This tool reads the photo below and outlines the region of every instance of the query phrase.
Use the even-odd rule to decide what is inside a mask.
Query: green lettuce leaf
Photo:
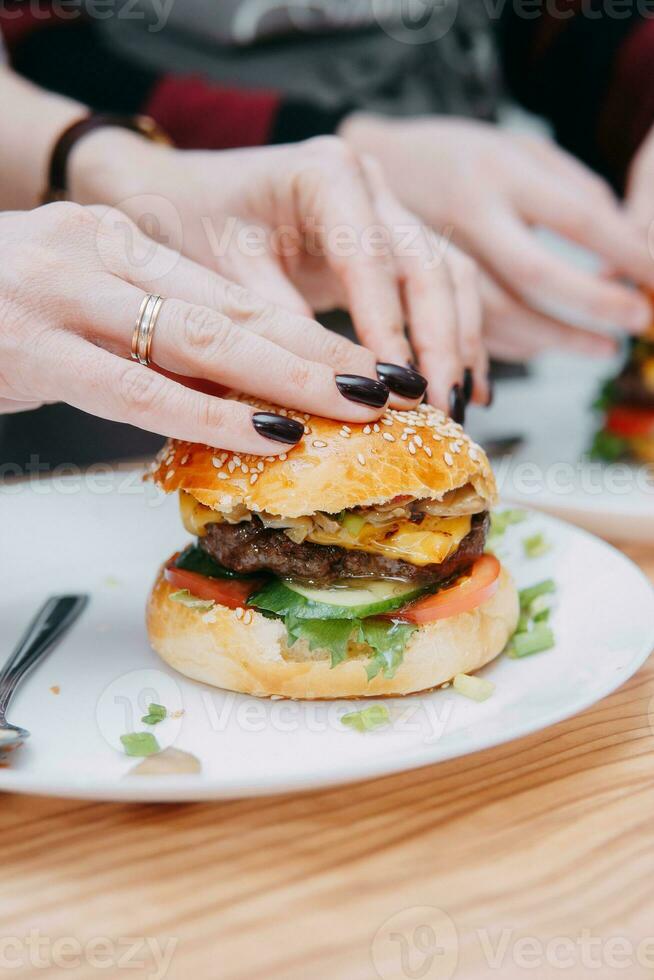
[[[356,621],[332,619],[325,620],[311,619],[301,619],[290,615],[285,618],[285,623],[291,646],[299,639],[307,640],[310,650],[321,648],[329,650],[331,654],[331,664],[332,668],[346,659],[349,639],[357,625]]]
[[[392,679],[402,662],[405,648],[410,637],[417,627],[413,625],[390,622],[373,618],[361,621],[360,632],[361,638],[372,647],[375,652],[366,669],[368,680],[372,679],[381,672],[385,678]]]
[[[409,638],[417,627],[373,618],[364,620],[341,620],[335,619],[323,620],[298,618],[290,614],[284,619],[291,645],[299,639],[307,640],[310,650],[321,648],[329,650],[331,654],[331,667],[335,667],[346,659],[348,646],[351,639],[358,642],[367,642],[373,649],[374,653],[365,669],[369,680],[382,672],[385,677],[391,679],[402,662],[404,651]]]

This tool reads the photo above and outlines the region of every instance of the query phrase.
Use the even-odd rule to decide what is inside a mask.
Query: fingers
[[[236,324],[300,356],[329,365],[337,372],[360,374],[374,379],[376,359],[372,351],[352,342],[325,328],[306,315],[291,313],[279,306],[275,307],[255,293],[181,256],[174,269],[156,281],[132,277],[131,281],[145,292],[154,292],[169,298],[174,298],[220,311]]]
[[[615,202],[615,196],[609,184],[602,178],[571,154],[547,138],[528,134],[516,133],[513,138],[526,149],[538,162],[543,164],[547,167],[549,180],[554,175],[575,186],[582,193],[593,196],[598,200]]]
[[[514,361],[529,359],[547,350],[560,347],[574,353],[596,356],[610,356],[616,352],[616,342],[609,337],[569,325],[528,308],[513,298],[488,277],[483,275],[481,284],[484,307],[484,333],[489,352],[494,356],[505,360]]]
[[[647,236],[627,219],[625,214],[611,198],[595,194],[581,193],[561,183],[550,182],[545,193],[534,196],[525,211],[529,219],[553,229],[570,239],[595,252],[610,263],[613,268],[641,284],[654,286],[654,263],[648,249]],[[651,312],[644,300],[632,291],[627,297],[631,308],[640,311],[642,327],[646,327],[651,317]],[[625,325],[638,328],[639,322]]]
[[[537,241],[532,233],[508,212],[496,211],[488,216],[478,230],[477,246],[486,264],[518,295],[537,307],[574,314],[596,323],[611,326],[618,325],[631,332],[641,332],[650,320],[649,305],[633,290],[573,268]]]
[[[16,414],[21,412],[34,410],[41,407],[43,402],[19,401],[7,398],[0,398],[0,415],[12,414]]]
[[[332,138],[322,138],[311,142],[321,163],[313,169],[306,167],[298,176],[299,206],[305,219],[314,217],[322,229],[320,241],[326,260],[343,286],[357,334],[361,341],[376,352],[380,360],[403,364],[410,358],[410,350],[404,335],[404,318],[394,262],[392,257],[388,230],[382,226],[373,206],[371,193],[357,157],[345,144]]]
[[[476,264],[454,246],[450,245],[447,255],[448,266],[455,293],[455,302],[459,332],[459,348],[461,360],[465,367],[472,371],[473,381],[472,399],[481,404],[487,404],[490,393],[488,374],[488,357],[483,336],[483,311],[478,272]]]
[[[85,411],[111,420],[128,423],[144,429],[181,439],[237,451],[262,455],[279,455],[302,438],[303,423],[278,415],[264,417],[254,409],[242,403],[209,396],[176,383],[149,369],[111,354],[78,336],[61,331],[58,338],[56,358],[49,358],[45,380],[45,395],[60,401],[63,392],[68,403]]]
[[[384,350],[377,350],[376,355],[368,348],[354,343],[325,328],[305,315],[291,313],[280,307],[275,307],[255,293],[180,255],[164,274],[153,278],[136,275],[125,262],[120,269],[121,274],[145,292],[151,292],[218,310],[237,325],[307,360],[319,362],[331,367],[335,373],[361,375],[374,380],[378,377],[376,366],[377,358],[383,359]],[[412,398],[402,397],[391,391],[390,404],[394,407],[406,407],[416,403],[423,392]]]
[[[429,401],[448,412],[453,411],[453,389],[462,386],[464,367],[470,367],[479,380],[474,389],[476,399],[487,399],[487,365],[482,336],[482,316],[475,264],[455,247],[423,226],[419,219],[401,205],[387,187],[376,162],[366,158],[365,165],[375,196],[375,202],[378,212],[391,232],[397,270],[403,284],[404,299],[409,331],[419,368],[429,382]]]
[[[458,339],[458,324],[456,302],[447,264],[441,261],[435,269],[417,272],[405,280],[405,299],[411,330],[411,335],[419,369],[428,381],[428,401],[445,412],[450,413],[453,387],[462,383],[464,365],[461,358]]]
[[[151,354],[152,362],[167,372],[195,379],[199,378],[282,405],[307,412],[348,421],[371,421],[379,417],[387,404],[389,391],[379,380],[347,371],[336,371],[328,365],[294,353],[255,331],[234,322],[223,313],[175,299],[167,299],[162,306],[153,336]],[[100,324],[114,351],[125,356],[129,349],[132,329],[143,297],[142,290],[114,279],[111,296],[89,298],[85,315],[97,329]],[[265,323],[268,314],[259,310],[253,317],[255,327]]]

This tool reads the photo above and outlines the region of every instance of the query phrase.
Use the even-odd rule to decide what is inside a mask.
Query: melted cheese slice
[[[433,563],[441,563],[456,551],[463,538],[470,530],[472,518],[468,515],[450,518],[426,516],[419,525],[408,521],[399,521],[385,527],[366,524],[354,538],[342,526],[337,532],[331,533],[317,528],[307,537],[309,541],[320,544],[332,544],[345,548],[378,554],[386,557],[405,560],[417,566]]]
[[[457,550],[463,538],[469,533],[471,526],[471,515],[453,517],[426,516],[419,525],[406,520],[379,527],[368,523],[354,536],[341,526],[336,532],[328,532],[315,527],[306,540],[319,544],[330,545],[377,554],[392,558],[405,560],[418,566],[434,563],[441,563]],[[182,492],[180,496],[180,509],[184,526],[192,535],[201,536],[205,534],[207,524],[221,522],[221,515],[196,501],[190,494]]]

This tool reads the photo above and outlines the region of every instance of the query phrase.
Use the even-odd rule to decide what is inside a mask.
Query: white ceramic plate
[[[494,405],[490,411],[472,410],[469,431],[482,443],[489,439],[512,434],[525,435],[524,445],[509,457],[493,462],[499,488],[504,498],[524,506],[540,508],[602,536],[616,540],[654,542],[654,467],[624,463],[608,464],[588,460],[586,454],[598,425],[598,416],[590,407],[596,398],[602,382],[616,373],[619,362],[557,354],[548,356],[535,363],[532,378],[499,382]]]
[[[393,718],[392,727],[363,735],[343,727],[340,717],[364,705],[360,702],[317,702],[264,701],[207,688],[174,674],[149,650],[143,623],[144,602],[158,563],[186,541],[174,498],[163,499],[141,484],[138,473],[63,479],[3,488],[0,497],[2,659],[8,654],[40,602],[53,592],[88,591],[93,600],[75,629],[25,683],[12,706],[12,719],[32,730],[33,738],[13,756],[11,768],[0,768],[0,790],[110,800],[161,801],[213,799],[284,792],[346,782],[413,768],[483,749],[537,730],[582,710],[620,685],[641,665],[654,646],[654,593],[642,573],[623,556],[586,533],[544,515],[531,515],[527,522],[510,529],[505,540],[506,562],[522,587],[552,575],[560,588],[553,623],[558,642],[555,649],[517,662],[502,657],[482,672],[497,685],[493,697],[479,705],[448,690],[388,702]],[[155,730],[161,745],[174,744],[199,756],[203,766],[201,775],[125,778],[135,762],[121,753],[119,735],[135,729],[150,700],[165,704],[170,711],[184,710],[183,717],[167,720]],[[522,557],[522,538],[541,529],[553,545],[548,555],[531,561]]]

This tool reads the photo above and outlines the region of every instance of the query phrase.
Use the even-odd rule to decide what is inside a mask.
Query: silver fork
[[[89,599],[88,595],[54,596],[48,599],[32,621],[24,635],[0,673],[0,756],[5,753],[18,747],[31,735],[26,729],[7,723],[6,714],[13,695],[20,682],[31,669],[54,648],[76,621],[88,603]]]

